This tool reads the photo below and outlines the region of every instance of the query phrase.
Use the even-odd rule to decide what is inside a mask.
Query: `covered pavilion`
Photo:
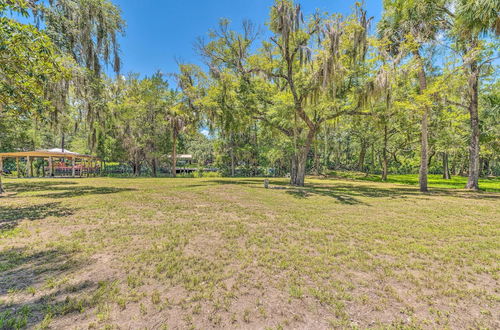
[[[16,162],[17,176],[21,178],[20,161],[25,160],[26,162],[26,166],[25,177],[33,177],[33,161],[37,159],[41,159],[44,161],[43,166],[43,176],[53,177],[58,176],[69,176],[73,177],[80,176],[88,176],[99,173],[101,168],[99,163],[100,159],[94,156],[81,154],[62,149],[54,148],[56,149],[48,149],[32,151],[10,152],[0,153],[0,173],[3,172],[3,167],[4,159],[11,158],[15,158]],[[69,165],[65,164],[68,159],[71,163]],[[47,161],[47,166],[45,166],[45,161]]]

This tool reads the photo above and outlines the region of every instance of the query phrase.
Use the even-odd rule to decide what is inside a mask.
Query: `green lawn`
[[[61,328],[201,328],[388,328],[500,328],[499,266],[500,252],[500,186],[498,179],[480,182],[490,192],[471,192],[446,187],[461,187],[464,179],[443,182],[431,176],[431,193],[421,195],[414,184],[415,176],[392,176],[390,183],[344,179],[307,179],[307,187],[300,189],[286,187],[286,179],[271,179],[271,189],[263,189],[263,179],[188,178],[170,179],[137,178],[35,179],[6,179],[8,196],[0,198],[0,329],[18,327]]]
[[[429,188],[444,188],[463,189],[467,182],[467,177],[454,176],[450,179],[443,179],[441,175],[431,175],[428,176],[428,184]],[[365,173],[357,172],[330,172],[330,177],[368,181],[377,182],[382,182],[380,175],[375,175],[371,174],[367,175]],[[419,179],[417,174],[411,175],[389,175],[387,182],[408,185],[419,185]],[[500,177],[495,177],[493,178],[481,178],[479,181],[480,189],[489,192],[500,192]]]

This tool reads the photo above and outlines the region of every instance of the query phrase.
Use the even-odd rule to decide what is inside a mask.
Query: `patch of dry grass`
[[[263,189],[262,179],[128,179],[95,178],[91,179],[7,180],[6,187],[12,193],[0,200],[0,327],[157,328],[343,328],[347,327],[500,328],[499,266],[500,236],[500,193],[474,193],[461,190],[441,189],[421,195],[415,187],[385,183],[311,179],[304,189],[287,188],[284,179],[271,180],[272,189]]]

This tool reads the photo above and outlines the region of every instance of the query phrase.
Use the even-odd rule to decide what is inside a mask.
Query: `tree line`
[[[420,191],[427,191],[427,173],[442,173],[445,179],[453,175],[468,175],[467,189],[478,190],[480,175],[498,175],[500,143],[498,61],[500,25],[500,1],[493,0],[385,0],[382,18],[376,25],[361,3],[353,3],[352,13],[348,15],[319,11],[306,15],[299,4],[289,0],[276,0],[271,7],[266,28],[258,27],[247,20],[235,26],[228,19],[222,19],[217,26],[195,41],[195,49],[204,64],[179,63],[177,73],[165,74],[158,72],[149,77],[120,73],[120,49],[116,37],[125,31],[119,8],[106,0],[54,0],[47,3],[19,0],[1,1],[0,150],[29,149],[62,143],[78,151],[94,153],[106,160],[128,162],[137,176],[145,167],[154,177],[166,166],[174,176],[176,154],[183,151],[194,154],[201,166],[210,161],[225,175],[289,175],[291,185],[303,186],[306,174],[325,174],[334,169],[379,173],[384,181],[389,173],[419,173]],[[113,78],[102,72],[107,65],[118,74]],[[22,24],[15,16],[31,18],[34,24]]]

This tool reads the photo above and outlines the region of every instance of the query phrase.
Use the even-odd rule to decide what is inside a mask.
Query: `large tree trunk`
[[[141,167],[141,163],[139,153],[137,150],[134,154],[133,163],[133,175],[136,176],[140,176]]]
[[[291,185],[298,186],[302,186],[304,185],[305,177],[305,170],[303,165],[301,161],[301,155],[297,155],[296,158],[296,162],[295,166],[296,166],[295,170],[294,175],[291,179]]]
[[[427,108],[426,108],[422,117],[421,126],[421,157],[419,175],[419,184],[421,192],[428,192],[428,112]]]
[[[382,181],[387,181],[388,175],[388,161],[386,155],[383,155],[382,164],[382,173],[381,177]]]
[[[480,132],[479,125],[478,102],[479,76],[479,69],[477,63],[473,62],[470,66],[470,76],[468,82],[470,100],[468,108],[469,108],[471,132],[469,151],[469,166],[468,181],[466,185],[466,189],[479,190],[479,178],[480,166],[479,162],[480,156],[480,147],[479,142]]]
[[[173,144],[172,148],[171,159],[172,163],[171,164],[171,175],[172,177],[176,177],[176,151],[177,133],[174,127],[172,134],[172,140]]]
[[[448,154],[449,153],[443,152],[442,156],[443,162],[443,179],[451,179],[450,171],[449,167]]]
[[[310,129],[309,131],[304,145],[298,149],[292,159],[291,182],[290,180],[291,185],[303,187],[305,184],[305,178],[307,161],[307,157],[309,153],[314,137],[316,134],[316,130]],[[295,161],[292,160],[295,159]]]
[[[428,122],[429,110],[428,106],[424,106],[421,122],[421,154],[419,176],[419,184],[421,192],[428,192]],[[423,94],[427,87],[427,83],[426,76],[422,60],[417,50],[415,56],[419,63],[419,69],[418,73],[419,83],[419,94]]]
[[[305,182],[306,166],[307,159],[307,155],[309,151],[309,148],[305,147],[304,147],[299,150],[297,155],[294,156],[295,160],[295,170],[292,176],[291,177],[291,185],[296,186],[300,186],[300,187],[304,186]]]
[[[136,176],[140,176],[141,165],[139,160],[135,157],[132,163],[133,175]]]

